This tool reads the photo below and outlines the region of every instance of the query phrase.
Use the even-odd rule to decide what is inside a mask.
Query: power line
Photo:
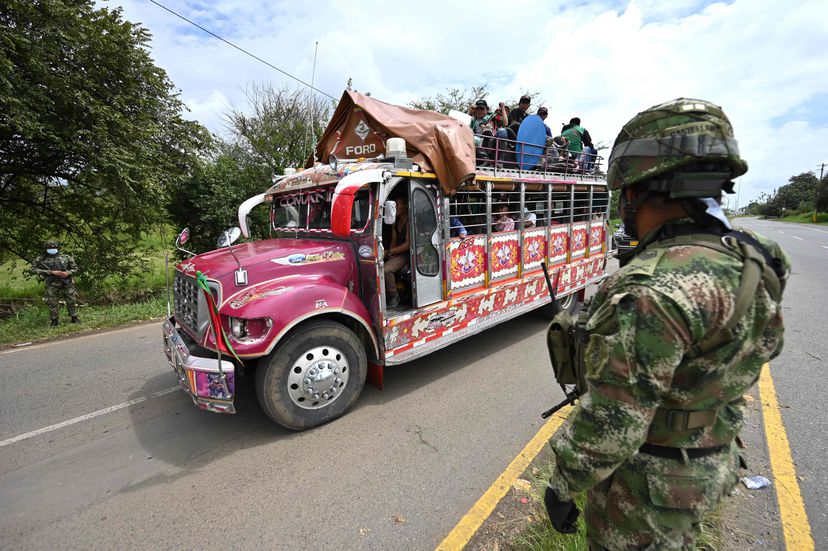
[[[296,77],[263,59],[224,38],[187,18],[155,0],[148,0],[152,3],[210,35],[264,64],[276,70],[290,78],[331,99],[338,103],[338,99],[331,95]]]

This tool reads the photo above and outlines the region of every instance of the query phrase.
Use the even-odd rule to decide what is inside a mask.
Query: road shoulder
[[[469,541],[465,549],[471,551],[492,551],[548,548],[540,542],[548,543],[548,538],[555,538],[554,549],[586,549],[583,522],[579,521],[578,535],[565,537],[551,534],[542,501],[550,454],[548,446],[544,446],[528,468],[523,471]],[[730,497],[723,501],[719,509],[710,515],[706,528],[709,532],[704,539],[703,549],[731,551],[785,549],[782,522],[773,481],[771,486],[756,490],[748,490],[741,481]],[[742,453],[749,468],[743,471],[743,476],[759,475],[774,481],[764,424],[761,400],[758,387],[754,387],[746,397],[748,404],[744,427],[740,436],[744,446]]]

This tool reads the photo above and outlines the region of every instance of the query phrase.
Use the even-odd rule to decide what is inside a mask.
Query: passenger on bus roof
[[[570,122],[562,127],[561,135],[567,138],[569,142],[568,150],[572,155],[575,161],[581,161],[585,145],[589,148],[588,153],[593,153],[594,146],[587,130],[581,126],[581,121],[579,117],[573,117]]]
[[[506,137],[503,133],[503,128],[508,122],[508,114],[504,103],[500,103],[497,111],[493,112],[489,112],[489,108],[485,99],[476,100],[474,107],[470,107],[469,112],[472,116],[470,124],[474,134],[483,137],[481,145],[477,152],[478,160],[493,160],[494,156],[494,139],[496,135]]]
[[[547,138],[547,139],[552,138],[552,132],[549,126],[545,124],[545,121],[548,115],[548,111],[546,107],[543,106],[537,109],[537,115],[544,121],[544,126]]]
[[[518,106],[510,111],[509,116],[509,122],[517,122],[519,125],[528,115],[528,111],[531,101],[530,96],[525,95],[520,98]]]
[[[396,285],[396,278],[395,274],[409,265],[409,257],[408,200],[404,195],[395,199],[396,207],[396,218],[393,224],[390,245],[384,256],[384,265],[383,269],[386,294],[386,302],[389,309],[396,308],[400,305],[400,297]]]

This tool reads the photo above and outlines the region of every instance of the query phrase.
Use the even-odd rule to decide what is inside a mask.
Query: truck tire
[[[261,406],[270,419],[286,428],[299,431],[311,428],[340,417],[354,404],[363,389],[367,372],[367,357],[361,341],[351,330],[341,324],[331,321],[322,320],[305,323],[296,329],[265,358],[259,362],[256,375],[256,393]]]
[[[579,293],[575,292],[556,300],[559,306],[562,311],[568,311],[569,313],[574,315],[577,311],[580,305],[579,299]],[[554,316],[551,304],[544,304],[538,311],[542,317],[551,320]]]

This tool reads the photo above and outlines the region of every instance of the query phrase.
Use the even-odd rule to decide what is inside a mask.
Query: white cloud
[[[605,2],[560,7],[543,0],[457,2],[425,0],[395,8],[395,4],[381,1],[331,0],[312,2],[285,2],[162,0],[166,5],[302,79],[310,82],[315,42],[320,41],[315,85],[338,98],[349,76],[356,87],[386,101],[402,103],[452,87],[465,87],[489,79],[493,100],[517,98],[526,89],[540,92],[550,110],[551,126],[578,114],[595,139],[611,144],[622,124],[639,111],[677,96],[700,97],[722,105],[733,122],[742,152],[752,168],[742,181],[741,203],[786,182],[788,177],[828,160],[813,144],[826,143],[828,116],[806,108],[813,102],[824,107],[828,91],[828,58],[821,53],[828,41],[828,5],[820,0],[786,3],[770,0],[744,0],[706,5],[700,0]],[[125,18],[142,22],[153,34],[153,57],[167,71],[191,110],[190,115],[216,131],[220,130],[224,104],[244,105],[242,90],[251,81],[291,82],[286,77],[181,21],[146,0],[123,0]]]

